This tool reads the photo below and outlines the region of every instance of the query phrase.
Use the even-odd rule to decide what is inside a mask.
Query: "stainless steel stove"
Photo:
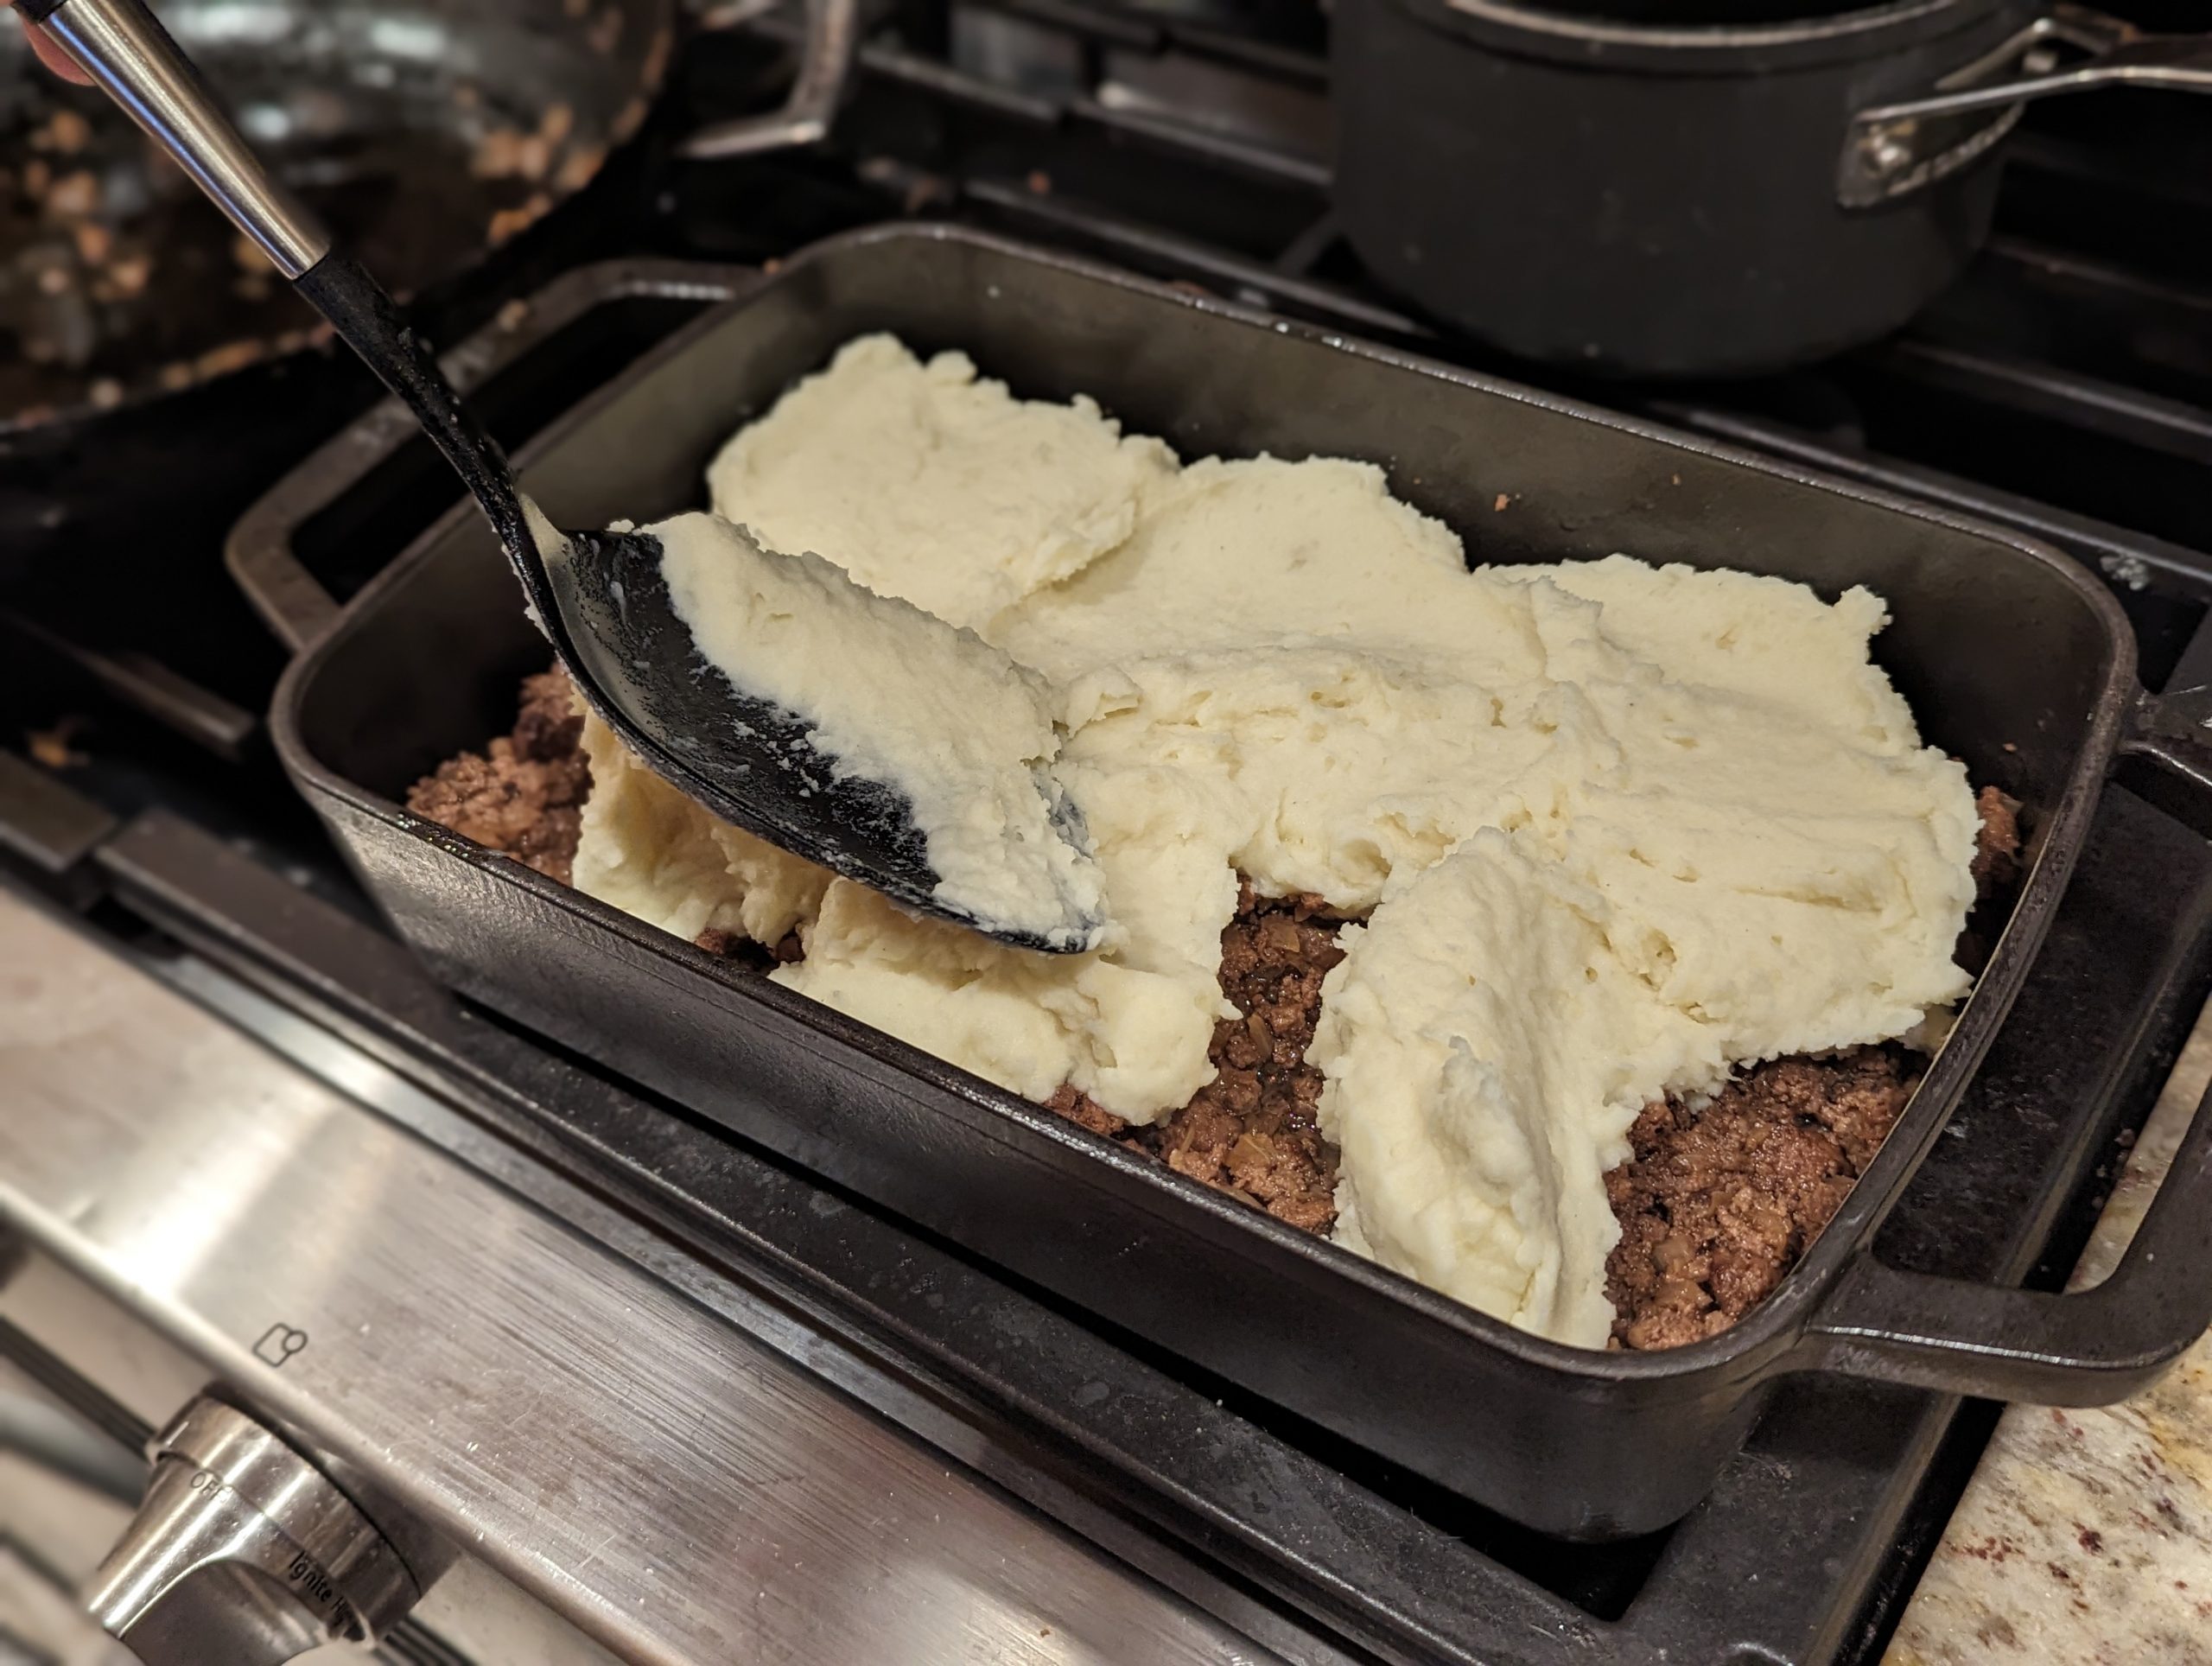
[[[257,720],[282,658],[221,571],[227,525],[285,469],[368,404],[366,384],[336,361],[309,369],[289,426],[245,433],[220,469],[203,469],[188,433],[229,416],[220,384],[67,493],[37,433],[0,437],[0,518],[99,538],[131,578],[78,561],[0,596],[0,1660],[105,1660],[79,1598],[153,1660],[274,1661],[325,1637],[370,1635],[406,1661],[1628,1661],[1823,1663],[1873,1657],[1987,1434],[1993,1410],[1922,1393],[1794,1379],[1708,1502],[1670,1531],[1602,1548],[1548,1542],[1416,1482],[1120,1335],[431,984],[378,925],[269,759]],[[619,255],[760,263],[833,230],[906,213],[969,218],[1446,358],[1476,359],[1371,287],[1331,226],[1319,15],[1287,3],[969,0],[878,11],[836,133],[814,151],[731,162],[682,160],[675,137],[776,94],[792,24],[744,8],[695,42],[625,196],[587,192],[505,262],[435,302],[430,324],[450,342],[577,261]],[[2145,100],[2125,111],[2053,107],[2030,118],[1989,254],[1914,333],[1815,372],[1729,387],[1575,391],[2005,521],[2050,539],[2104,575],[2135,620],[2152,684],[2210,681],[2212,381],[2199,355],[2212,300],[2211,132],[2195,112]],[[2212,854],[2146,800],[2115,789],[2031,982],[1963,1109],[1883,1232],[1885,1257],[1962,1277],[2057,1283],[2211,982]],[[697,309],[683,286],[635,283],[583,310],[487,389],[504,437],[605,376]],[[449,488],[428,461],[404,456],[300,540],[315,580],[342,600],[441,510]]]
[[[362,1625],[416,1615],[386,1645],[395,1657],[468,1660],[963,1659],[1115,1658],[1125,1643],[1149,1658],[1265,1656],[869,1408],[874,1375],[757,1290],[491,1135],[330,1030],[290,1014],[196,957],[144,961],[19,898],[0,906],[10,960],[39,969],[7,1024],[5,1172],[15,1241],[0,1337],[16,1367],[128,1450],[211,1392],[289,1438],[353,1499],[388,1566],[316,1558]],[[111,1579],[96,1601],[129,1641],[150,1634],[168,1660],[270,1659],[306,1608],[287,1574],[308,1538],[278,1513],[315,1472],[281,1446],[256,1480],[230,1477],[271,1527],[253,1538],[222,1520],[220,1554],[276,1588],[273,1601],[212,1588],[221,1562],[194,1567],[176,1517],[140,1516],[137,1580]],[[226,1455],[168,1434],[161,1467],[230,1476]],[[107,1461],[87,1491],[111,1499],[118,1472]],[[27,1519],[9,1530],[35,1549],[42,1524]]]

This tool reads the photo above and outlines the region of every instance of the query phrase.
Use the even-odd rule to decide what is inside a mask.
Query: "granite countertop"
[[[2118,1406],[2080,1411],[2017,1405],[2006,1410],[1907,1609],[1884,1666],[2011,1666],[2012,1663],[2064,1663],[2066,1666],[2212,1666],[2212,1335],[2204,1337],[2153,1387]],[[2133,1234],[2212,1074],[2212,1007],[2194,1031],[2074,1274],[2071,1288],[2095,1283],[2109,1273]]]

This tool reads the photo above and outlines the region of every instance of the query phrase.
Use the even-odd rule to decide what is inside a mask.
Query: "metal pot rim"
[[[1994,16],[2048,10],[2047,0],[1891,0],[1859,9],[1770,24],[1651,25],[1558,11],[1528,0],[1397,0],[1426,21],[1513,54],[1562,60],[1609,70],[1703,74],[1748,73],[1882,56],[1986,23]]]

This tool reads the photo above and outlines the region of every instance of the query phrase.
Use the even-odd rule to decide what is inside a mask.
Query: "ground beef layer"
[[[1236,914],[1223,932],[1222,988],[1240,1016],[1217,1023],[1209,1054],[1219,1074],[1186,1105],[1158,1124],[1133,1128],[1071,1087],[1063,1087],[1048,1106],[1091,1130],[1157,1157],[1174,1169],[1237,1197],[1299,1228],[1324,1233],[1334,1224],[1337,1151],[1319,1132],[1315,1114],[1322,1086],[1321,1071],[1305,1059],[1319,1013],[1321,980],[1343,957],[1334,940],[1338,925],[1315,896],[1260,899],[1247,884]]]
[[[1616,1310],[1614,1339],[1632,1350],[1681,1345],[1724,1331],[1769,1293],[1827,1224],[1901,1114],[1918,1079],[1917,1068],[1893,1049],[1864,1048],[1828,1059],[1789,1058],[1757,1065],[1698,1108],[1671,1097],[1646,1106],[1630,1132],[1633,1157],[1605,1176],[1607,1195],[1623,1234],[1608,1259],[1607,1294]]]
[[[495,851],[509,855],[566,885],[580,836],[580,811],[590,786],[588,765],[580,747],[583,718],[576,712],[566,675],[557,669],[527,678],[522,685],[518,717],[512,734],[491,740],[485,754],[462,753],[410,788],[408,809]]]
[[[1623,1237],[1608,1260],[1608,1294],[1616,1309],[1614,1345],[1638,1350],[1676,1346],[1725,1331],[1771,1290],[1827,1224],[1901,1114],[1919,1078],[1913,1055],[1885,1046],[1772,1061],[1751,1068],[1701,1105],[1670,1098],[1647,1106],[1630,1132],[1632,1156],[1605,1179]],[[1046,1103],[1057,1113],[1298,1227],[1319,1233],[1333,1225],[1337,1154],[1315,1122],[1322,1074],[1305,1059],[1319,1015],[1322,978],[1343,957],[1334,940],[1341,925],[1316,897],[1262,898],[1247,884],[1222,938],[1222,989],[1239,1016],[1217,1023],[1209,1052],[1219,1075],[1185,1106],[1153,1127],[1133,1127],[1068,1086]],[[525,680],[513,734],[448,761],[410,790],[410,809],[567,883],[590,780],[565,677],[556,670]],[[1974,871],[1984,902],[2006,895],[2021,871],[2018,805],[1992,786],[1977,796],[1981,822]],[[755,946],[710,932],[698,945],[717,954],[766,956]],[[800,957],[793,937],[772,951],[777,962]],[[1961,963],[1980,962],[1971,927]]]

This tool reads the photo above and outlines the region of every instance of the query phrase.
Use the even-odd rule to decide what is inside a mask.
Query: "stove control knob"
[[[204,1398],[193,1403],[154,1441],[152,1473],[139,1512],[95,1576],[87,1602],[93,1618],[149,1666],[273,1666],[334,1641],[368,1643],[411,1607],[419,1592],[394,1549],[344,1494],[308,1460],[251,1418],[227,1405]]]

